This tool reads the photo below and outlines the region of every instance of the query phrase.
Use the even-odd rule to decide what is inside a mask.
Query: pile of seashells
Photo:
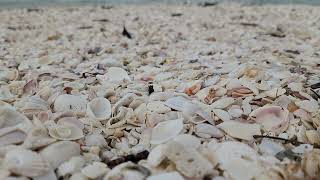
[[[320,19],[319,7],[305,7],[241,6],[234,4],[204,8],[193,6],[164,6],[114,7],[110,9],[95,7],[41,9],[37,11],[13,10],[0,10],[0,180],[55,180],[59,179],[82,180],[96,179],[109,180],[173,180],[194,179],[231,180],[270,179],[276,180],[289,179],[317,179],[320,175],[320,112],[319,103],[320,81],[319,26],[316,22]],[[131,36],[126,37],[121,34],[124,21]],[[183,13],[177,17],[169,14],[178,12]],[[271,20],[280,27],[269,26]],[[287,28],[281,27],[280,23],[287,24]],[[84,19],[82,14],[89,14]]]

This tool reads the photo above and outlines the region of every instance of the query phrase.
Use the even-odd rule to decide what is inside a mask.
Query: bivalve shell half
[[[152,130],[151,140],[151,144],[159,144],[164,143],[175,137],[182,131],[183,127],[183,119],[178,119],[174,120],[169,120],[158,123]]]
[[[51,144],[39,152],[43,157],[45,159],[49,162],[52,168],[56,168],[58,167],[64,162],[70,159],[71,157],[80,155],[80,145],[77,143],[70,141],[62,141]]]
[[[109,100],[105,98],[101,97],[99,97],[90,101],[87,105],[87,110],[86,112],[88,117],[89,117],[95,120],[106,120],[106,119],[110,118],[111,114],[111,105]]]
[[[60,140],[66,140],[70,141],[71,140],[76,140],[82,138],[84,135],[82,129],[81,129],[77,126],[73,124],[69,123],[65,123],[61,124],[57,124],[50,128],[49,129],[49,135],[54,138]]]
[[[6,153],[3,163],[5,167],[6,168],[10,171],[16,174],[29,177],[33,177],[42,175],[49,171],[50,167],[50,166],[40,155],[33,151],[20,148],[16,148]]]
[[[67,94],[62,94],[64,95],[60,95],[55,99],[54,104],[54,111],[56,112],[60,112],[71,111],[77,113],[84,114],[86,110],[87,100],[82,96],[71,95]]]

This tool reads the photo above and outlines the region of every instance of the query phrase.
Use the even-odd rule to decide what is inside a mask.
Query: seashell
[[[235,99],[230,97],[224,97],[214,102],[210,105],[211,108],[218,109],[223,109],[229,106],[235,102]]]
[[[293,148],[292,151],[293,152],[299,155],[302,155],[312,151],[313,149],[313,145],[307,144],[300,144],[300,145]]]
[[[236,105],[232,105],[228,110],[228,112],[232,118],[233,117],[237,118],[241,117],[244,112],[243,111],[240,106]]]
[[[103,147],[108,145],[103,135],[96,133],[92,133],[94,134],[89,134],[85,136],[85,140],[84,142],[86,146],[94,146]]]
[[[158,82],[164,81],[169,79],[173,77],[175,75],[173,73],[169,72],[161,72],[163,73],[158,73],[154,78],[155,81]]]
[[[152,130],[151,140],[150,143],[153,144],[159,144],[164,143],[175,137],[182,131],[183,127],[183,119],[177,119],[175,120],[170,120],[158,123]]]
[[[275,156],[278,153],[285,150],[284,146],[281,144],[275,142],[271,140],[264,138],[263,138],[261,142],[258,146],[259,147],[259,151],[264,154]]]
[[[237,78],[243,75],[243,74],[247,75],[248,73],[248,69],[246,72],[247,66],[247,64],[242,64],[238,66],[239,67],[235,69],[228,74],[229,77],[232,78]],[[250,73],[251,76],[253,73]],[[250,75],[249,77],[251,77]]]
[[[125,162],[127,163],[123,163],[115,167],[110,171],[109,171],[103,179],[103,180],[107,180],[116,179],[120,178],[124,180],[132,180],[130,179],[138,180],[142,180],[146,178],[146,177],[150,175],[150,171],[146,168],[140,165],[137,165],[131,162]]]
[[[53,108],[55,112],[61,112],[70,111],[74,112],[78,114],[84,114],[86,110],[87,100],[82,96],[71,95],[67,94],[62,94],[64,95],[60,95],[55,99],[54,104],[54,108]]]
[[[298,117],[301,118],[301,119],[309,122],[312,121],[312,118],[310,114],[304,110],[302,109],[298,109],[294,111],[293,114]]]
[[[179,96],[171,98],[166,101],[165,100],[165,105],[175,110],[182,111],[183,111],[183,110],[186,105],[186,104],[191,103],[190,101],[183,97]]]
[[[49,135],[54,138],[60,140],[66,140],[68,141],[80,139],[84,136],[82,130],[78,127],[74,125],[69,123],[64,123],[66,124],[55,124],[53,127],[49,128]]]
[[[275,132],[273,133],[279,134],[286,130],[288,128],[289,118],[289,112],[287,109],[283,109],[279,106],[263,106],[251,112],[249,116],[253,118],[256,122],[262,125],[263,126],[261,127],[267,131]]]
[[[20,148],[16,148],[12,150],[6,153],[6,154],[3,161],[3,165],[10,171],[13,173],[24,176],[31,177],[39,176],[44,174],[49,171],[50,167],[49,165],[40,155],[33,151]]]
[[[122,126],[126,123],[126,118],[125,118],[127,114],[129,108],[121,107],[120,106],[119,112],[116,116],[109,119],[106,125],[107,128],[118,128]]]
[[[294,103],[300,108],[312,113],[317,112],[319,108],[319,105],[317,101],[313,100],[302,100],[304,101],[299,101]]]
[[[173,97],[174,96],[173,93],[165,92],[156,92],[152,93],[149,97],[149,101],[166,101],[168,99]]]
[[[311,144],[320,144],[320,133],[318,131],[314,130],[307,130],[306,132],[306,136],[308,140]]]
[[[232,89],[231,94],[231,96],[235,98],[242,97],[252,96],[253,95],[252,91],[248,88],[244,87],[240,87],[238,88]]]
[[[124,96],[116,103],[114,105],[112,108],[112,113],[113,115],[116,114],[116,113],[121,106],[126,106],[130,104],[137,96],[136,95],[132,93],[129,93]]]
[[[196,149],[200,147],[201,143],[200,139],[192,135],[188,134],[181,134],[172,139],[178,142],[187,148],[192,148]]]
[[[87,109],[86,113],[89,118],[91,118],[95,120],[106,120],[106,119],[110,118],[111,114],[111,105],[109,100],[105,98],[99,97],[90,101],[87,105]]]
[[[186,88],[184,91],[187,95],[192,96],[190,95],[194,95],[201,89],[203,82],[199,80],[194,82],[193,82],[191,86]]]
[[[248,103],[253,100],[253,97],[251,96],[247,97],[242,101],[242,104],[243,114],[248,115],[251,113],[252,109],[250,104]]]
[[[27,136],[24,141],[22,145],[22,147],[24,147],[30,149],[35,149],[46,146],[56,141],[55,139],[48,136],[46,128],[42,127],[37,127],[36,125],[27,135]]]
[[[134,112],[137,118],[138,123],[142,123],[141,124],[145,123],[147,116],[147,105],[144,103],[140,105],[134,110]]]
[[[20,131],[12,131],[14,132],[10,132],[4,135],[0,136],[0,147],[2,147],[13,144],[17,144],[21,143],[25,140],[27,135],[24,133]]]
[[[209,161],[193,148],[186,148],[181,144],[175,141],[172,141],[168,142],[166,147],[165,154],[170,161],[174,162],[175,165],[177,170],[185,176],[190,177],[202,177],[212,171],[213,167]]]
[[[251,81],[251,82],[243,80],[241,81],[241,85],[249,89],[256,95],[260,94],[259,93],[259,91],[256,87],[256,83]]]
[[[220,109],[212,109],[211,111],[220,119],[223,121],[227,121],[231,120],[231,117],[228,112]]]
[[[161,163],[166,157],[164,153],[166,146],[165,144],[160,144],[158,145],[150,151],[149,156],[148,154],[147,161],[148,165],[153,166],[151,167],[156,167],[161,164]]]
[[[291,90],[291,91],[298,92],[302,91],[303,89],[303,84],[301,83],[292,82],[288,84],[288,88],[292,89]]]
[[[0,81],[6,81],[4,82],[11,81],[17,79],[19,75],[19,71],[15,69],[1,68],[0,71]]]
[[[55,168],[59,167],[62,163],[70,159],[71,157],[80,155],[80,145],[77,143],[69,141],[59,141],[61,142],[57,142],[50,145],[41,150],[40,153],[44,159],[45,159],[50,163],[51,167],[55,169]]]
[[[220,80],[220,76],[216,75],[216,76],[209,77],[209,78],[205,80],[204,85],[204,87],[208,87],[214,85]]]
[[[158,113],[166,113],[171,111],[172,110],[163,103],[164,102],[158,101],[151,101],[153,102],[149,102],[147,105],[147,110]]]
[[[304,172],[305,172],[308,177],[315,179],[318,177],[319,177],[319,168],[320,162],[319,164],[320,156],[320,151],[318,149],[314,149],[310,152],[305,154],[302,160],[302,168]]]
[[[222,129],[225,132],[232,137],[244,140],[249,140],[247,141],[253,140],[253,135],[261,135],[260,129],[260,125],[256,124],[248,124],[242,123],[235,121],[226,121],[216,126]]]
[[[209,153],[208,155],[211,161],[215,164],[220,164],[221,168],[230,176],[230,178],[239,180],[244,179],[251,179],[261,173],[262,169],[257,162],[258,155],[255,150],[246,144],[234,141],[226,141],[226,142],[210,144],[208,146]],[[247,171],[248,168],[251,171]]]
[[[197,124],[195,127],[195,134],[200,137],[205,138],[212,138],[212,137],[216,138],[220,138],[224,136],[224,133],[216,127],[212,125],[204,123],[200,123],[202,124]]]
[[[15,101],[15,98],[16,96],[12,94],[10,90],[6,87],[1,87],[0,92],[0,101],[11,102]]]
[[[127,72],[123,69],[119,67],[110,67],[105,75],[97,75],[96,77],[99,81],[101,84],[105,84],[106,82],[119,83],[130,81],[132,81],[131,80]]]
[[[79,120],[75,117],[63,117],[61,118],[57,121],[58,126],[59,125],[66,124],[71,124],[78,127],[79,128],[83,130],[84,128],[84,124]]]
[[[198,106],[194,104],[188,103],[186,103],[182,111],[182,114],[185,119],[196,124],[211,120],[211,117]]]
[[[37,80],[33,80],[35,79],[31,80],[24,85],[23,89],[23,93],[26,94],[34,94],[38,86],[38,84]]]
[[[32,97],[28,97],[24,103],[23,107],[21,109],[22,113],[27,116],[29,117],[33,117],[31,116],[36,115],[42,111],[47,111],[49,110],[49,106],[47,102],[39,97],[40,96],[30,96]]]
[[[274,88],[270,90],[264,92],[268,97],[275,98],[280,96],[286,93],[286,90],[283,88]]]
[[[39,176],[34,177],[31,179],[36,180],[58,180],[58,178],[56,176],[54,169],[49,169],[49,170],[46,174]]]
[[[184,180],[184,178],[180,175],[181,174],[175,171],[172,172],[165,173],[161,173],[147,177],[147,179],[145,180],[165,180],[163,179],[168,180]]]
[[[79,82],[73,81],[74,82],[70,82],[64,83],[64,87],[71,87],[69,88],[80,90],[84,88],[85,87],[84,84]]]
[[[93,163],[88,165],[81,170],[81,173],[87,177],[91,179],[95,179],[102,176],[107,173],[109,169],[108,169],[106,164],[99,162],[93,162]]]
[[[79,172],[72,174],[72,176],[70,178],[70,180],[89,180],[89,178],[84,175],[80,172]]]

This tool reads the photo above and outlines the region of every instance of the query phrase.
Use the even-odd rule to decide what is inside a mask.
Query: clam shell
[[[288,128],[289,118],[289,111],[286,109],[284,109],[279,106],[265,106],[257,109],[252,112],[251,112],[249,116],[254,118],[257,123],[261,124],[266,131],[270,131],[279,134],[286,130]]]
[[[54,111],[56,112],[60,112],[71,111],[77,113],[84,114],[86,110],[87,100],[82,96],[71,95],[67,94],[64,94],[57,97],[54,102]]]
[[[218,109],[223,109],[229,106],[235,102],[235,99],[230,97],[225,97],[223,98],[222,98],[214,102],[210,105],[211,108]]]
[[[33,151],[20,148],[16,148],[6,153],[3,163],[6,168],[12,172],[16,174],[29,177],[33,177],[42,175],[49,171],[50,167],[49,165],[40,155]]]
[[[59,141],[61,142],[57,142],[50,145],[41,150],[40,153],[44,159],[45,159],[50,163],[51,167],[55,169],[55,168],[59,167],[62,163],[70,159],[71,157],[80,155],[80,145],[77,143],[69,141]]]
[[[105,120],[109,118],[110,118],[111,114],[111,105],[109,100],[105,98],[99,97],[90,101],[87,105],[87,110],[86,112],[88,117],[89,117],[95,120]]]
[[[260,125],[256,124],[248,124],[242,123],[235,121],[227,121],[218,125],[217,127],[221,128],[224,131],[229,135],[232,137],[244,140],[249,140],[247,141],[253,140],[253,135],[261,135],[260,129]]]
[[[82,138],[84,135],[82,131],[78,126],[69,123],[66,123],[62,124],[57,124],[50,128],[49,129],[49,135],[54,138],[60,140],[65,140],[69,141],[72,140],[76,140]]]
[[[170,120],[158,123],[152,130],[151,140],[150,143],[153,144],[159,144],[164,143],[175,137],[182,131],[183,127],[183,119],[177,119],[175,120]]]

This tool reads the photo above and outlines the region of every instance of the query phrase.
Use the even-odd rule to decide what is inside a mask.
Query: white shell
[[[165,154],[169,160],[170,160],[175,163],[176,169],[180,172],[185,176],[190,177],[202,177],[208,173],[211,172],[213,167],[209,161],[193,148],[186,148],[181,144],[175,141],[171,141],[167,143]]]
[[[25,115],[30,116],[35,115],[42,111],[47,111],[49,108],[49,106],[47,102],[38,96],[31,96],[33,97],[28,97],[24,103],[24,105],[21,109],[21,110]]]
[[[85,165],[85,161],[83,157],[79,156],[80,157],[72,157],[70,160],[63,163],[58,167],[57,172],[59,176],[64,176],[70,174],[72,174],[81,170],[81,168]]]
[[[218,125],[219,129],[220,128],[232,137],[244,140],[249,140],[247,141],[253,140],[253,135],[261,135],[260,129],[260,125],[256,124],[250,124],[242,123],[235,121],[227,121]]]
[[[49,135],[54,138],[60,140],[76,140],[82,138],[84,135],[81,129],[77,126],[70,123],[63,123],[65,124],[54,125],[53,127],[49,128]]]
[[[124,82],[127,81],[131,81],[131,80],[128,74],[124,69],[117,67],[110,67],[105,75],[101,76],[102,75],[97,75],[97,78],[102,84],[107,82],[118,83]]]
[[[106,173],[107,173],[108,169],[106,164],[99,162],[93,162],[93,163],[88,165],[81,170],[81,173],[87,177],[91,179],[95,179],[102,176]]]
[[[171,108],[179,111],[183,111],[183,108],[187,105],[185,104],[191,103],[190,101],[183,97],[179,96],[176,96],[178,97],[174,97],[169,99],[165,102],[165,105]]]
[[[107,146],[107,143],[103,135],[96,133],[92,133],[94,134],[89,134],[85,136],[85,145],[88,146],[97,146],[102,147]]]
[[[264,127],[261,127],[267,131],[276,132],[274,133],[279,134],[286,130],[288,126],[289,120],[289,111],[286,109],[284,109],[279,106],[265,106],[258,108],[250,113],[250,117],[253,117],[257,123],[261,124]]]
[[[85,113],[86,109],[87,101],[83,96],[79,96],[66,94],[64,94],[57,97],[54,102],[54,111],[56,112],[60,112],[71,111],[77,113]]]
[[[296,105],[302,109],[306,110],[308,112],[317,112],[319,109],[319,105],[317,101],[313,100],[305,100],[301,101],[295,102]]]
[[[180,175],[181,174],[175,171],[171,172],[165,173],[162,173],[150,176],[145,180],[184,180],[184,178]]]
[[[106,119],[110,118],[111,114],[111,105],[109,100],[105,98],[99,97],[90,101],[87,105],[87,110],[86,112],[88,117],[93,119],[94,120],[106,120]]]
[[[59,167],[59,165],[68,160],[72,157],[75,156],[79,156],[80,154],[80,145],[77,143],[69,141],[62,141],[51,144],[39,152],[43,157],[45,159],[50,163],[51,167],[55,168]]]
[[[181,134],[172,139],[178,142],[183,145],[187,148],[192,148],[196,149],[200,147],[201,143],[200,139],[192,135],[188,134]]]
[[[151,140],[151,144],[160,144],[166,142],[171,139],[175,137],[182,131],[183,127],[183,119],[178,119],[174,120],[169,120],[162,122],[158,123],[152,130]]]
[[[229,106],[234,103],[235,99],[230,97],[225,97],[223,98],[222,98],[214,102],[210,105],[211,108],[218,109],[223,109]]]
[[[163,102],[159,101],[152,101],[148,103],[147,106],[147,110],[158,113],[166,113],[172,110],[169,107],[165,106]]]
[[[224,136],[224,133],[216,127],[210,124],[202,123],[201,124],[197,124],[195,127],[195,134],[200,137],[205,138],[212,138],[212,137],[216,138],[220,138]]]
[[[223,121],[227,121],[231,120],[231,117],[228,112],[220,109],[212,109],[211,111],[220,119]]]
[[[165,144],[160,144],[158,145],[150,151],[150,155],[149,153],[147,160],[148,164],[149,165],[153,167],[157,167],[166,157],[164,153],[166,146]]]
[[[40,155],[33,151],[20,148],[16,148],[6,153],[3,163],[5,168],[16,174],[29,177],[33,177],[42,175],[49,171],[50,167],[49,165]]]

